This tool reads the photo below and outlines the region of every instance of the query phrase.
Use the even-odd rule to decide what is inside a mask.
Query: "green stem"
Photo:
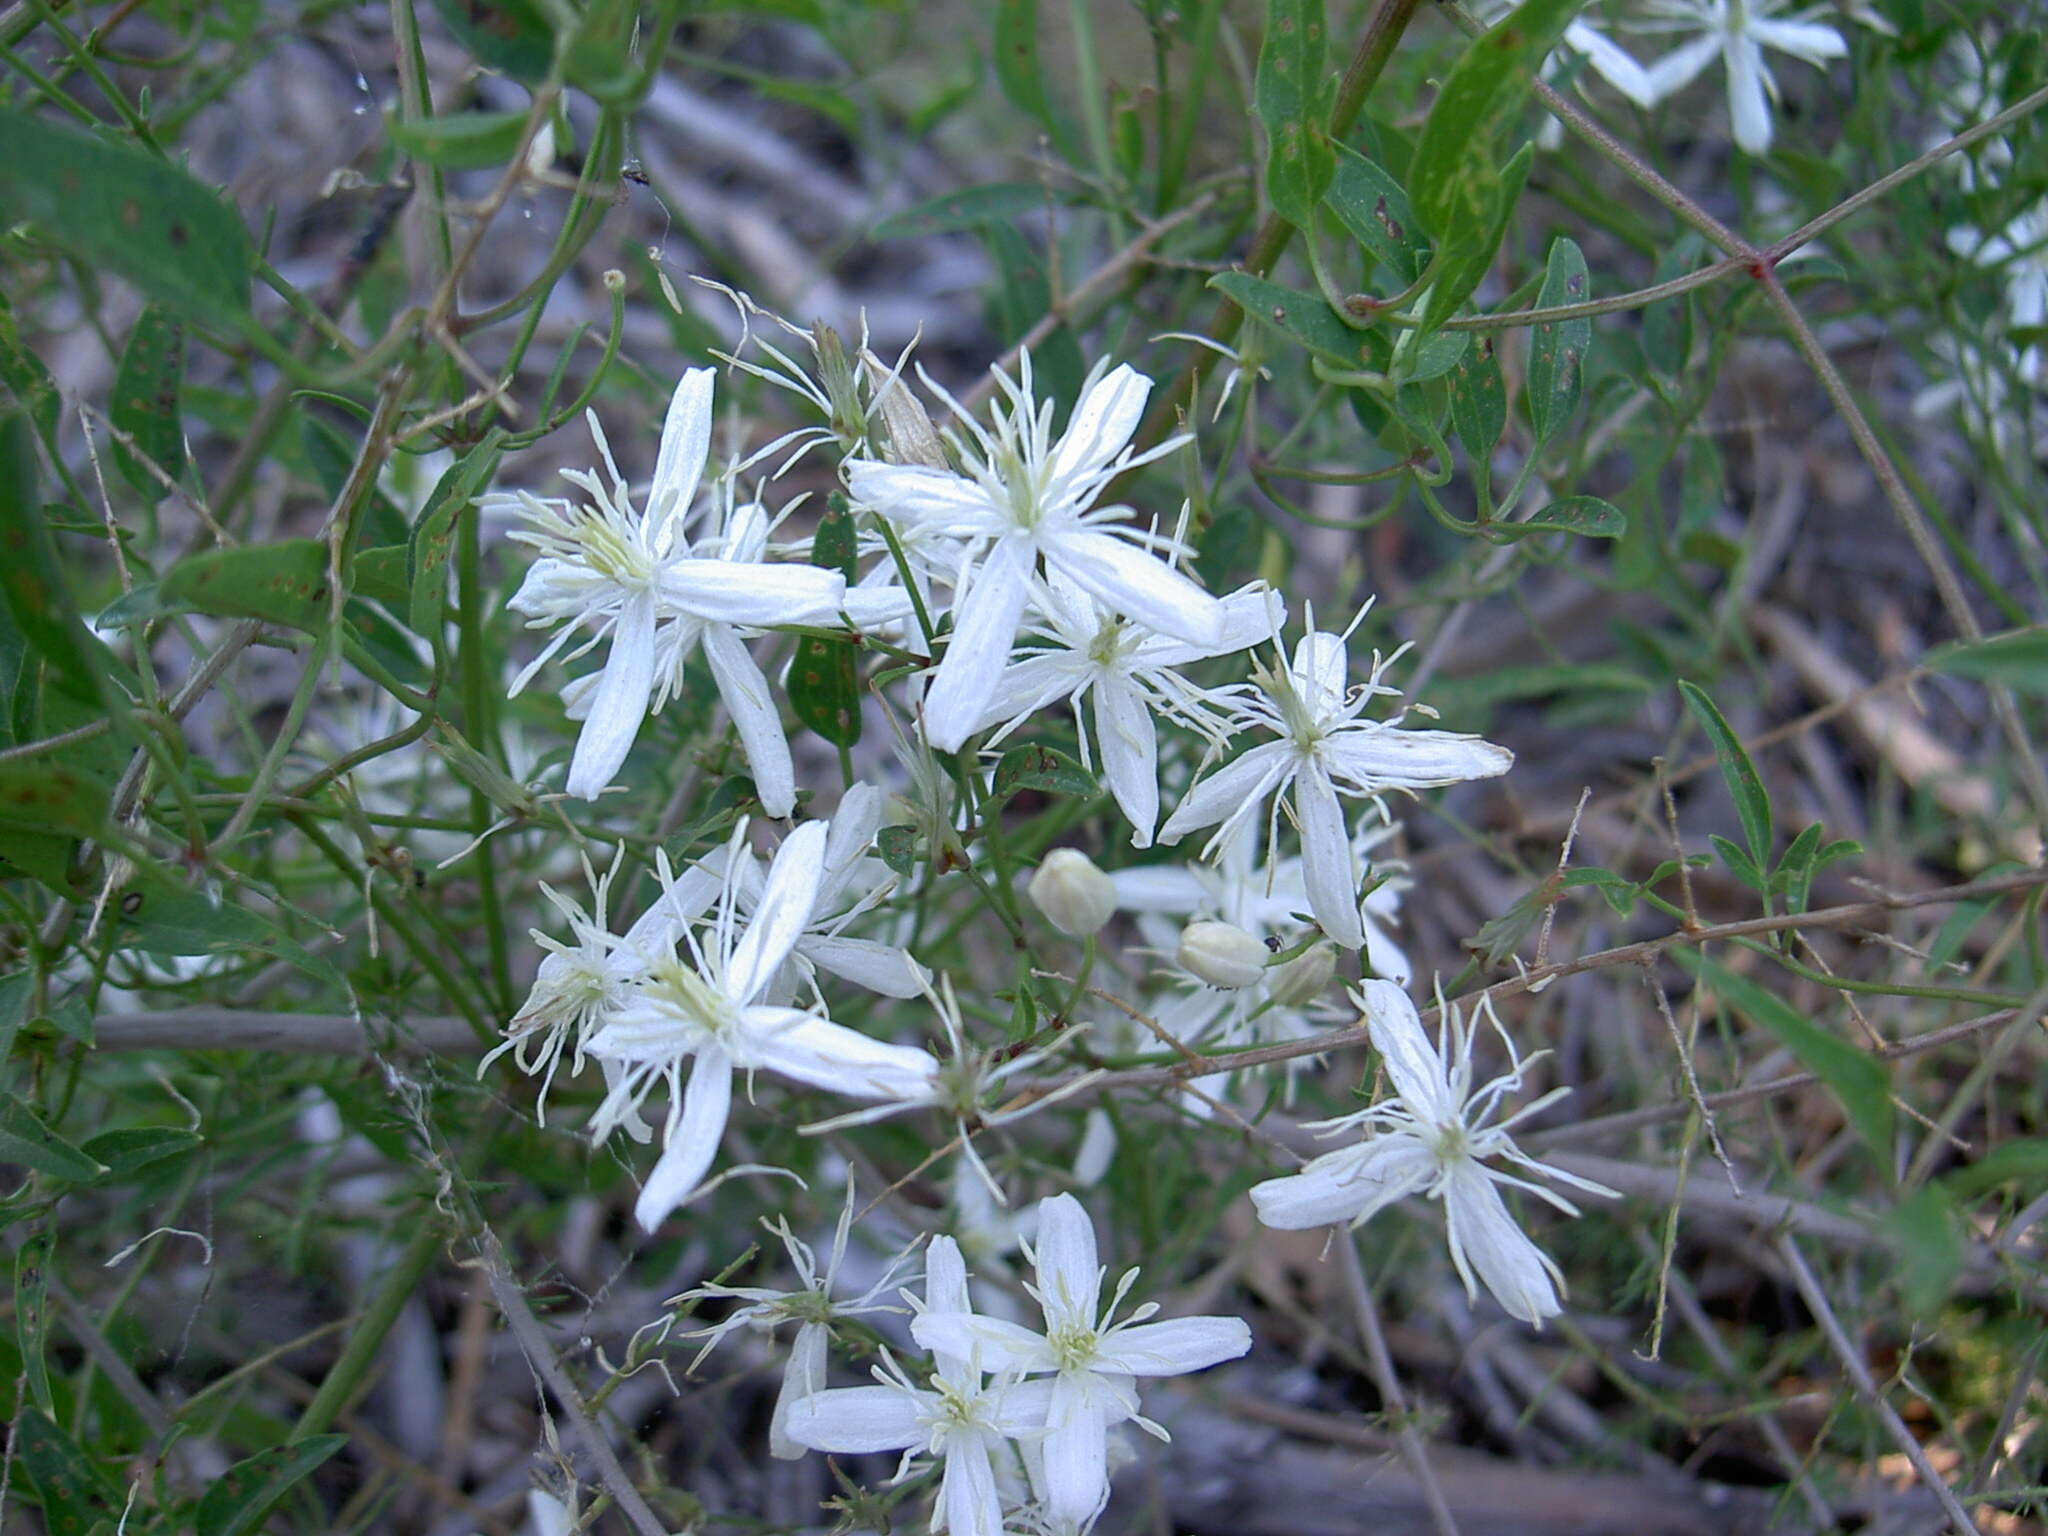
[[[373,1367],[385,1339],[407,1301],[411,1299],[428,1268],[441,1255],[444,1237],[438,1222],[423,1212],[413,1237],[386,1275],[344,1348],[294,1427],[292,1441],[301,1441],[325,1432],[354,1396]]]

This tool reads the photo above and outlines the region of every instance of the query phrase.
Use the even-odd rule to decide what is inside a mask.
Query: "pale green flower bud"
[[[1200,979],[1216,987],[1235,990],[1253,986],[1264,976],[1269,952],[1261,941],[1237,926],[1217,921],[1199,921],[1186,926],[1181,935],[1176,958],[1182,967]]]
[[[1294,958],[1272,968],[1269,977],[1269,995],[1277,1006],[1293,1008],[1303,1006],[1321,996],[1330,984],[1335,974],[1337,955],[1336,946],[1322,940]]]
[[[1047,854],[1029,882],[1028,893],[1034,904],[1057,929],[1071,937],[1085,939],[1097,933],[1116,911],[1117,899],[1113,882],[1080,850],[1062,847]]]

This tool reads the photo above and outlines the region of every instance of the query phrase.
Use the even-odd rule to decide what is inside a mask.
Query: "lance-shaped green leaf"
[[[807,635],[799,640],[786,680],[792,709],[799,720],[823,739],[837,746],[850,747],[860,739],[862,718],[857,646],[852,640]],[[853,518],[838,497],[821,519],[812,542],[812,564],[840,571],[850,584],[855,575],[857,548]]]
[[[1584,537],[1614,539],[1625,535],[1628,521],[1620,509],[1599,498],[1584,495],[1566,498],[1550,503],[1529,519],[1511,523],[1498,523],[1488,526],[1488,535],[1494,542],[1509,543],[1540,534],[1562,532]]]
[[[1093,777],[1068,755],[1047,746],[1032,744],[1009,749],[999,759],[993,778],[993,794],[999,799],[1028,789],[1075,798],[1091,798],[1099,792]]]
[[[78,256],[89,267],[113,272],[162,305],[181,315],[237,331],[247,323],[249,280],[254,255],[239,216],[210,189],[159,156],[91,134],[0,109],[0,212],[9,222],[31,221],[45,238]]]
[[[444,170],[467,170],[502,166],[518,149],[529,113],[523,111],[461,112],[449,116],[408,120],[393,118],[388,124],[389,138],[406,154]]]
[[[109,407],[109,421],[132,441],[135,452],[116,440],[113,457],[124,478],[153,504],[167,494],[166,479],[175,483],[183,477],[186,461],[185,439],[180,414],[186,350],[185,327],[158,306],[150,306],[138,318],[122,354]]]
[[[1063,116],[1053,107],[1044,87],[1045,70],[1039,51],[1039,21],[1037,0],[997,0],[992,56],[998,84],[1011,104],[1042,124],[1064,155],[1071,147],[1072,133]]]
[[[34,452],[26,418],[17,411],[0,416],[0,598],[30,651],[41,657],[67,693],[81,701],[99,701],[105,667],[101,654],[104,649],[88,632],[78,614],[38,498]]]
[[[1769,1033],[1836,1096],[1855,1130],[1888,1171],[1895,1116],[1886,1067],[1866,1053],[1814,1024],[1796,1009],[1761,986],[1704,957],[1685,952],[1674,952],[1674,958],[1729,1006]]]
[[[1506,399],[1503,375],[1497,357],[1494,337],[1480,332],[1475,343],[1461,356],[1452,372],[1450,401],[1452,422],[1458,436],[1475,461],[1484,461],[1498,442],[1506,423]]]
[[[44,1348],[47,1328],[48,1268],[53,1245],[52,1233],[45,1227],[31,1235],[16,1254],[14,1280],[16,1340],[32,1398],[44,1413],[54,1412]]]
[[[544,80],[552,66],[557,43],[548,18],[549,8],[539,0],[436,0],[436,7],[453,36],[483,63],[529,84]]]
[[[112,1481],[57,1423],[39,1410],[19,1413],[14,1430],[16,1454],[38,1499],[43,1527],[48,1536],[91,1536],[96,1530],[111,1531],[124,1503]]]
[[[1345,325],[1319,295],[1292,290],[1245,272],[1225,272],[1212,277],[1208,283],[1245,311],[1248,317],[1294,340],[1339,366],[1353,368],[1362,367],[1373,332],[1362,332]],[[1382,339],[1378,344],[1382,350],[1387,345]]]
[[[1584,363],[1592,342],[1592,321],[1588,316],[1541,323],[1532,328],[1526,391],[1536,442],[1546,443],[1570,421],[1580,398]],[[1585,302],[1590,296],[1589,271],[1577,244],[1561,236],[1552,243],[1536,307],[1552,308]]]
[[[1394,178],[1374,162],[1342,143],[1335,145],[1334,174],[1324,200],[1328,208],[1377,263],[1387,268],[1402,287],[1412,283],[1428,264],[1429,246],[1417,223],[1406,192]]]
[[[494,426],[485,438],[442,474],[412,528],[407,545],[407,580],[410,591],[408,623],[415,633],[431,638],[440,626],[447,593],[446,569],[453,549],[460,518],[470,507],[475,497],[495,473],[502,453],[502,430]]]
[[[330,1434],[309,1437],[262,1451],[229,1469],[210,1484],[194,1515],[195,1536],[243,1536],[256,1529],[280,1498],[347,1443],[346,1435]]]
[[[332,610],[327,545],[315,539],[292,539],[273,544],[216,549],[189,556],[172,566],[159,582],[159,595],[164,605],[223,616],[254,619],[308,631],[325,630]]]
[[[52,1130],[26,1102],[12,1094],[0,1094],[0,1163],[12,1163],[61,1179],[76,1182],[88,1182],[107,1172],[106,1166],[92,1159]]]
[[[1426,330],[1434,329],[1450,318],[1482,282],[1500,247],[1533,160],[1533,146],[1525,143],[1502,167],[1489,204],[1491,221],[1457,226],[1466,233],[1444,236],[1438,243],[1431,284],[1422,310],[1421,325]]]
[[[2048,693],[2048,627],[2034,627],[2006,632],[1981,639],[1953,643],[1933,650],[1926,656],[1926,665],[1939,672],[1981,681],[1999,683],[2033,694]]]
[[[1758,869],[1770,868],[1773,842],[1773,815],[1769,795],[1745,748],[1711,698],[1695,684],[1681,680],[1677,686],[1690,711],[1706,731],[1741,821],[1751,857]]]
[[[1330,185],[1336,165],[1325,118],[1325,24],[1323,0],[1268,0],[1265,30],[1255,76],[1254,105],[1268,139],[1267,192],[1276,213],[1299,228],[1311,228],[1315,209]]]
[[[53,379],[42,360],[22,342],[12,313],[6,306],[4,294],[0,294],[0,383],[13,398],[13,403],[28,412],[38,431],[47,443],[54,438],[61,402]],[[0,395],[0,408],[7,404],[5,397]]]

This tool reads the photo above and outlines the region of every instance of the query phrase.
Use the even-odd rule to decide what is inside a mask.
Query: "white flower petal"
[[[937,751],[957,751],[976,727],[1008,659],[1029,593],[1032,549],[1022,538],[998,540],[977,570],[965,596],[955,605],[955,628],[944,657],[932,677],[923,705],[926,737]]]
[[[1153,384],[1151,379],[1124,363],[1093,382],[1076,405],[1066,431],[1050,457],[1051,473],[1067,482],[1102,470],[1121,452],[1137,429]]]
[[[1470,1291],[1474,1273],[1510,1315],[1536,1326],[1562,1309],[1550,1261],[1509,1215],[1493,1179],[1482,1166],[1468,1159],[1452,1168],[1443,1195],[1451,1251]]]
[[[973,482],[951,472],[918,466],[901,466],[866,460],[849,460],[847,466],[849,492],[854,500],[894,522],[929,525],[941,532],[960,537],[990,537],[1008,526],[1008,519],[992,506],[986,493]]]
[[[822,875],[826,827],[822,822],[809,822],[795,829],[778,848],[748,928],[734,949],[723,976],[727,994],[734,1002],[744,1004],[757,996],[784,963],[796,941],[811,920]]]
[[[1225,637],[1225,611],[1218,600],[1158,557],[1110,534],[1082,529],[1062,532],[1043,547],[1047,566],[1075,582],[1105,606],[1169,636],[1214,650]]]
[[[694,1062],[685,1092],[682,1116],[669,1136],[663,1152],[649,1175],[636,1204],[635,1216],[645,1231],[654,1232],[666,1216],[694,1192],[715,1157],[728,1119],[731,1093],[731,1065],[723,1052],[705,1051]]]
[[[1697,78],[1722,51],[1720,35],[1711,33],[1694,39],[1647,68],[1646,77],[1654,101],[1662,101],[1684,88]]]
[[[1747,153],[1758,156],[1767,152],[1772,140],[1773,127],[1761,52],[1756,43],[1746,36],[1730,38],[1726,49],[1727,93],[1735,142]]]
[[[1053,1312],[1070,1315],[1083,1326],[1093,1326],[1100,1279],[1096,1234],[1085,1208],[1072,1195],[1063,1194],[1041,1201],[1035,1246],[1036,1282],[1047,1311],[1049,1327],[1060,1325]]]
[[[677,385],[668,408],[647,500],[648,517],[660,521],[682,519],[691,508],[708,455],[713,416],[714,371],[708,368],[686,370]]]
[[[759,627],[799,624],[836,627],[847,596],[844,579],[840,572],[803,564],[771,564],[720,559],[679,559],[664,566],[661,573],[661,597],[675,610],[714,624],[737,624]]]
[[[805,1398],[792,1405],[784,1424],[792,1441],[816,1450],[846,1454],[865,1454],[899,1450],[925,1445],[927,1435],[919,1417],[922,1394],[909,1393],[893,1387],[878,1386],[832,1389]]]
[[[1393,1134],[1318,1157],[1296,1174],[1257,1183],[1249,1192],[1259,1219],[1264,1225],[1281,1230],[1301,1230],[1364,1219],[1393,1202],[1424,1187],[1433,1175],[1434,1163],[1428,1149],[1412,1136]]]
[[[826,1386],[829,1330],[823,1323],[805,1322],[799,1328],[793,1341],[769,1427],[771,1456],[786,1460],[800,1459],[807,1447],[791,1438],[788,1432],[789,1413],[797,1402],[824,1391]]]
[[[1563,33],[1565,43],[1583,55],[1596,73],[1634,104],[1645,108],[1653,106],[1658,98],[1646,71],[1633,57],[1597,29],[1582,21],[1573,21]]]
[[[1046,1507],[1055,1521],[1069,1521],[1080,1527],[1092,1520],[1108,1498],[1107,1417],[1101,1402],[1086,1382],[1064,1374],[1054,1381],[1048,1413],[1048,1431],[1042,1443]]]
[[[1841,36],[1830,27],[1817,23],[1751,16],[1747,33],[1757,44],[1791,54],[1819,67],[1833,59],[1845,57],[1849,50]]]
[[[1003,1536],[1001,1505],[990,1460],[989,1435],[958,1432],[947,1440],[938,1504],[948,1536]],[[941,1522],[935,1515],[932,1526],[936,1530]]]
[[[1133,830],[1133,846],[1143,848],[1150,845],[1158,821],[1157,734],[1151,712],[1135,688],[1121,678],[1103,678],[1094,689],[1094,715],[1104,777]]]
[[[610,651],[577,741],[566,784],[568,793],[592,801],[611,783],[628,754],[646,714],[653,685],[656,600],[651,591],[630,595],[613,630]]]
[[[907,999],[923,995],[930,973],[902,948],[872,940],[843,937],[806,937],[798,942],[797,952],[825,971],[881,995]]]
[[[1019,1324],[962,1311],[927,1311],[912,1319],[911,1334],[919,1345],[936,1356],[943,1354],[962,1361],[974,1359],[981,1369],[996,1373],[1054,1370],[1056,1363],[1046,1339]]]
[[[1409,995],[1392,981],[1375,980],[1362,983],[1355,995],[1361,1005],[1375,1048],[1380,1051],[1400,1096],[1420,1119],[1445,1122],[1459,1117],[1462,1106],[1452,1097],[1446,1064],[1420,1020],[1418,1010]]]
[[[1160,841],[1172,844],[1188,833],[1219,822],[1254,817],[1270,792],[1292,774],[1297,759],[1292,743],[1277,741],[1256,746],[1229,763],[1204,775],[1190,790],[1159,832]]]
[[[1352,852],[1352,841],[1337,794],[1321,764],[1312,762],[1294,777],[1293,795],[1302,852],[1302,869],[1310,910],[1325,933],[1341,947],[1355,950],[1363,946],[1365,936],[1359,913],[1358,880]]]
[[[1505,774],[1513,765],[1514,753],[1477,736],[1434,730],[1406,730],[1391,726],[1367,726],[1341,732],[1325,741],[1324,751],[1334,777],[1349,782],[1359,793],[1376,794],[1391,789],[1423,789]]]
[[[748,1036],[742,1051],[745,1065],[766,1069],[807,1085],[859,1097],[918,1101],[930,1096],[938,1061],[922,1049],[888,1044],[834,1022],[792,1009],[757,1007],[747,1009],[741,1018]]]
[[[933,1238],[926,1252],[924,1299],[929,1310],[942,1313],[971,1311],[964,1258],[955,1239],[943,1234]]]
[[[1240,1318],[1219,1316],[1195,1316],[1120,1328],[1105,1340],[1097,1355],[1098,1368],[1136,1376],[1156,1377],[1190,1373],[1245,1354],[1253,1342],[1249,1328]]]
[[[763,811],[772,818],[786,818],[794,811],[796,789],[792,759],[782,720],[767,680],[741,640],[729,626],[712,625],[703,630],[702,647],[724,703],[739,736]]]

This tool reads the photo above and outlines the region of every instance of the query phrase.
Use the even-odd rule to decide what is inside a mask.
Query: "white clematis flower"
[[[992,1369],[1053,1376],[1041,1443],[1046,1512],[1053,1520],[1083,1525],[1094,1518],[1108,1497],[1107,1448],[1109,1427],[1130,1419],[1164,1439],[1164,1431],[1139,1417],[1135,1377],[1181,1375],[1242,1356],[1251,1346],[1251,1332],[1241,1319],[1218,1316],[1186,1317],[1150,1323],[1158,1305],[1145,1303],[1119,1324],[1111,1320],[1138,1276],[1135,1269],[1125,1272],[1107,1305],[1097,1312],[1104,1271],[1099,1265],[1095,1230],[1085,1210],[1073,1196],[1062,1194],[1040,1203],[1034,1253],[1035,1284],[1029,1288],[1044,1313],[1045,1333],[965,1311],[927,1310],[912,1322],[912,1334],[926,1349],[977,1358]]]
[[[1370,682],[1350,687],[1345,636],[1312,630],[1298,643],[1291,664],[1276,657],[1274,667],[1254,673],[1255,688],[1236,689],[1235,723],[1267,730],[1280,738],[1254,747],[1199,779],[1161,830],[1161,841],[1172,844],[1190,832],[1221,823],[1208,848],[1212,854],[1257,815],[1270,797],[1287,791],[1302,850],[1302,873],[1309,909],[1328,936],[1344,947],[1358,950],[1367,940],[1360,910],[1358,866],[1339,795],[1373,799],[1395,790],[1415,790],[1503,774],[1513,765],[1513,753],[1478,737],[1441,731],[1399,729],[1399,719],[1369,720],[1359,718],[1375,697],[1399,693],[1379,680],[1388,662],[1376,659]]]
[[[1649,10],[1660,20],[1646,24],[1646,29],[1699,34],[1646,69],[1653,102],[1664,100],[1691,84],[1718,57],[1724,63],[1728,101],[1735,143],[1746,152],[1758,156],[1768,151],[1774,134],[1770,107],[1777,94],[1776,82],[1763,54],[1768,47],[1818,66],[1847,55],[1847,45],[1834,29],[1810,18],[1819,12],[1813,6],[1789,16],[1780,16],[1786,0],[1653,0]]]
[[[583,720],[566,785],[569,794],[592,800],[612,782],[645,719],[675,688],[683,661],[701,643],[755,772],[763,804],[771,815],[786,816],[794,804],[786,741],[767,684],[740,640],[740,628],[835,623],[846,598],[842,575],[816,566],[765,563],[766,522],[758,508],[744,508],[701,547],[686,531],[710,447],[713,374],[701,368],[685,373],[672,397],[644,510],[637,510],[594,413],[588,419],[611,484],[591,472],[566,471],[563,476],[591,498],[586,504],[505,492],[484,499],[486,510],[514,511],[528,526],[509,535],[541,552],[509,606],[537,627],[564,627],[513,682],[515,694],[582,629],[589,637],[568,655],[577,657],[607,638],[611,644],[604,668],[564,690],[572,716]]]
[[[904,1450],[898,1481],[914,1472],[919,1456],[938,1457],[943,1470],[932,1528],[952,1536],[1003,1536],[1003,1510],[1023,1502],[1025,1491],[1018,1457],[1009,1442],[1036,1433],[1044,1422],[1051,1390],[1044,1383],[1018,1383],[1012,1377],[989,1383],[974,1353],[933,1347],[935,1368],[928,1388],[919,1388],[887,1355],[874,1372],[879,1386],[825,1390],[798,1401],[787,1415],[786,1430],[794,1442],[821,1451],[857,1454]],[[924,1315],[971,1316],[964,1261],[952,1237],[935,1237],[927,1255]]]
[[[685,930],[691,965],[671,957],[656,965],[631,999],[588,1042],[587,1053],[616,1067],[616,1076],[592,1123],[593,1135],[600,1140],[630,1115],[657,1082],[667,1083],[670,1100],[664,1151],[642,1189],[635,1215],[650,1232],[697,1188],[715,1155],[728,1117],[733,1072],[767,1069],[800,1083],[858,1097],[895,1100],[928,1095],[936,1060],[921,1049],[885,1044],[808,1011],[761,1002],[810,919],[824,871],[826,827],[820,822],[798,827],[779,847],[745,931],[740,933],[730,884],[706,936]],[[746,827],[736,829],[729,858],[735,857]]]
[[[1510,1071],[1473,1090],[1472,1033],[1455,1008],[1442,1003],[1443,1033],[1432,1043],[1409,996],[1391,982],[1368,981],[1354,994],[1396,1089],[1397,1098],[1321,1125],[1326,1134],[1365,1125],[1375,1132],[1364,1141],[1317,1157],[1300,1172],[1254,1185],[1250,1196],[1263,1224],[1293,1231],[1339,1222],[1359,1223],[1406,1195],[1423,1194],[1443,1202],[1453,1263],[1472,1296],[1482,1282],[1508,1313],[1536,1327],[1559,1310],[1563,1275],[1509,1215],[1496,1185],[1524,1189],[1571,1215],[1579,1213],[1569,1201],[1526,1179],[1485,1166],[1484,1159],[1500,1158],[1590,1193],[1613,1197],[1613,1190],[1539,1162],[1519,1150],[1509,1130],[1570,1091],[1558,1088],[1496,1122],[1500,1100],[1520,1087],[1527,1060],[1518,1057],[1487,1002],[1479,1005],[1510,1050]]]
[[[853,497],[922,545],[939,538],[963,540],[954,585],[954,633],[926,692],[925,732],[939,751],[956,751],[976,727],[1025,613],[1036,569],[1065,578],[1115,611],[1186,644],[1210,648],[1224,643],[1226,613],[1220,602],[1160,557],[1180,552],[1175,541],[1124,524],[1129,508],[1093,505],[1112,478],[1182,446],[1179,438],[1140,454],[1129,448],[1153,383],[1128,365],[1092,371],[1064,435],[1052,440],[1053,402],[1035,399],[1028,352],[1022,357],[1017,378],[995,375],[1002,399],[987,430],[955,404],[955,419],[971,440],[953,439],[968,473],[865,459],[848,460],[848,486]]]
[[[1133,847],[1150,846],[1159,816],[1157,714],[1175,715],[1202,730],[1202,693],[1181,679],[1174,669],[1201,660],[1234,654],[1272,639],[1283,617],[1279,595],[1257,582],[1218,600],[1225,616],[1222,636],[1215,645],[1193,645],[1125,617],[1062,575],[1035,586],[1027,632],[1044,643],[1015,657],[995,681],[974,730],[1000,725],[996,741],[1057,701],[1071,701],[1085,766],[1092,769],[1098,755],[1104,779],[1132,828]],[[1093,696],[1094,749],[1081,725],[1082,700]]]

